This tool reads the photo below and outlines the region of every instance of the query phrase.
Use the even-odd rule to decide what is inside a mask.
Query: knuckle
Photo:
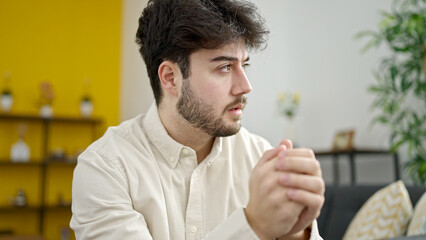
[[[321,166],[319,161],[315,159],[314,164],[315,170],[317,170],[317,171],[321,169]]]
[[[323,206],[325,200],[323,196],[318,196],[316,201],[316,205],[315,207],[319,209]]]
[[[270,192],[274,189],[276,184],[274,178],[265,178],[263,182],[262,180],[262,187],[266,192]]]
[[[308,152],[310,156],[315,158],[315,154],[313,150],[311,149],[307,149]]]
[[[320,186],[319,187],[321,196],[323,196],[325,192],[325,183],[324,179],[321,178],[320,181]]]

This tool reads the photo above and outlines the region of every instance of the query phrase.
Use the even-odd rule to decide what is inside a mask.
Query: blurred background
[[[13,1],[0,1],[0,69],[2,96],[5,100],[0,117],[0,232],[24,235],[41,235],[46,239],[74,239],[69,229],[72,173],[77,155],[95,139],[101,136],[108,126],[112,126],[146,111],[153,102],[153,97],[144,65],[135,42],[135,35],[140,14],[147,0],[108,0],[100,1],[72,0],[56,1],[52,0],[30,1]],[[379,111],[370,109],[375,96],[366,90],[375,82],[373,71],[377,70],[382,58],[390,54],[390,50],[384,46],[374,48],[362,55],[361,51],[367,39],[355,39],[356,34],[365,30],[376,30],[382,18],[378,10],[391,10],[391,0],[363,1],[337,0],[312,1],[288,0],[282,1],[254,0],[266,20],[271,33],[266,50],[249,53],[251,66],[247,70],[253,88],[243,121],[245,127],[276,145],[284,138],[290,137],[297,146],[311,148],[318,152],[326,184],[366,184],[389,183],[400,177],[410,182],[410,177],[398,172],[406,159],[406,150],[401,148],[396,170],[394,155],[389,153],[390,128],[379,124],[372,125],[372,121]],[[378,154],[359,154],[351,166],[351,154],[335,153],[355,149],[365,149]],[[285,112],[286,100],[295,106],[290,115]],[[13,148],[18,154],[13,157]]]

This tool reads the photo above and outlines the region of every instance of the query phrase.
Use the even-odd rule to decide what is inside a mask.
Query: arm
[[[74,172],[73,183],[73,188],[72,209],[73,215],[70,225],[73,229],[76,235],[76,239],[137,239],[150,240],[152,239],[143,215],[133,209],[132,205],[132,201],[129,195],[127,181],[125,176],[119,169],[114,162],[101,156],[94,152],[87,152],[80,157],[77,167]]]

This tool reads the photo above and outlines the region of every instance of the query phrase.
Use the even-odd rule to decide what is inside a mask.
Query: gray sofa
[[[326,186],[325,198],[325,202],[318,220],[319,231],[322,237],[327,240],[340,240],[342,239],[347,228],[353,218],[357,212],[368,199],[372,195],[386,185],[366,185],[344,186],[331,186]],[[426,186],[420,187],[410,186],[406,186],[410,196],[413,208],[421,196],[426,190]],[[426,239],[426,235],[421,237],[401,238],[398,239],[408,239],[412,240],[417,239]]]

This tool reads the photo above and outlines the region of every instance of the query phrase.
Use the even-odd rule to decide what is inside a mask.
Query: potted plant
[[[94,108],[92,99],[90,96],[89,91],[90,85],[90,81],[87,77],[84,81],[84,92],[85,92],[80,102],[80,113],[82,117],[87,118],[91,117]]]
[[[85,95],[80,102],[80,112],[82,116],[82,117],[87,118],[91,117],[93,110],[93,104],[91,99],[89,95]]]
[[[10,81],[10,74],[7,72],[6,71],[5,78],[5,86],[3,89],[1,93],[1,98],[0,102],[1,104],[1,108],[2,112],[9,112],[13,104],[13,97],[11,91],[8,86],[8,82]]]
[[[296,91],[294,92],[286,92],[282,91],[278,93],[277,100],[277,105],[279,113],[284,116],[287,120],[287,124],[286,137],[292,140],[295,147],[298,143],[297,132],[294,121],[295,116],[296,116],[300,101],[300,93]]]
[[[51,83],[47,81],[43,81],[40,85],[40,89],[41,93],[40,98],[40,116],[47,118],[49,118],[53,116],[53,111],[52,104],[55,96]]]
[[[395,152],[403,146],[407,146],[408,152],[408,159],[404,166],[407,173],[415,184],[426,184],[426,178],[426,63],[426,0],[406,0],[402,1],[394,1],[391,12],[382,11],[382,19],[376,31],[362,31],[356,37],[369,37],[370,40],[361,51],[368,51],[371,47],[385,44],[391,51],[391,55],[383,59],[375,75],[376,83],[368,90],[377,96],[373,104],[373,108],[379,109],[380,113],[373,121],[390,127],[391,133],[390,141],[391,145],[391,151]]]

